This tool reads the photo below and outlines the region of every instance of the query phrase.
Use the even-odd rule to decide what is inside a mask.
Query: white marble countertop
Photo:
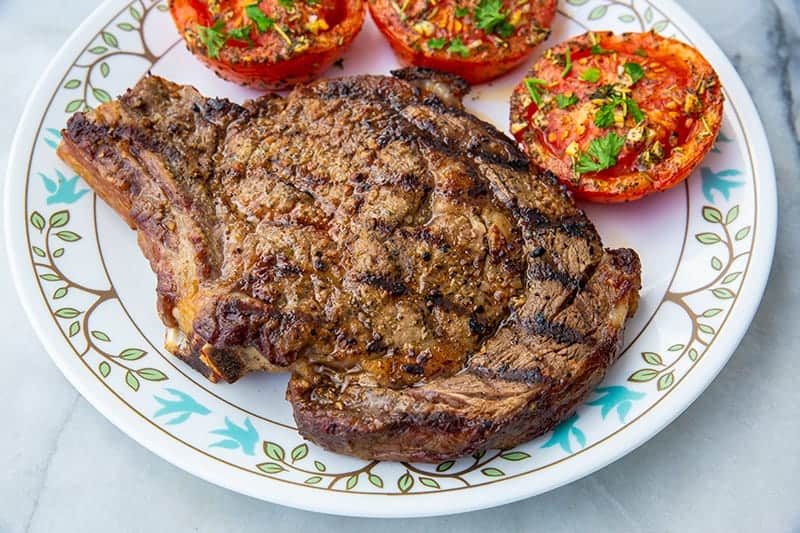
[[[779,182],[780,230],[771,280],[756,320],[730,363],[702,397],[662,433],[633,453],[593,475],[550,493],[493,510],[442,518],[394,521],[340,518],[293,510],[251,499],[201,481],[158,458],[121,433],[79,396],[45,353],[20,308],[8,272],[4,246],[0,246],[0,334],[4,342],[0,372],[0,533],[30,531],[52,532],[165,531],[408,531],[642,531],[800,531],[800,358],[796,349],[800,343],[800,170],[800,0],[679,0],[708,30],[733,61],[753,95],[768,132]],[[0,168],[6,167],[10,142],[25,100],[48,61],[82,19],[96,7],[98,0],[43,1],[5,0],[0,3],[3,32],[0,116],[6,117],[0,131]]]

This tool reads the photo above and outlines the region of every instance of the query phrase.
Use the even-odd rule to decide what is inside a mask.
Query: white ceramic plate
[[[550,44],[589,29],[624,31],[651,29],[695,44],[718,70],[727,94],[725,119],[718,145],[684,186],[629,205],[586,207],[608,246],[635,247],[643,258],[643,286],[640,309],[628,327],[624,353],[605,381],[573,417],[549,434],[516,448],[434,465],[367,462],[327,452],[304,442],[295,431],[289,407],[283,399],[286,376],[251,375],[234,385],[212,385],[163,350],[163,329],[154,307],[155,278],[136,245],[134,233],[55,156],[59,133],[70,113],[102,102],[130,87],[148,70],[179,82],[195,84],[203,93],[241,100],[255,94],[217,79],[185,51],[161,0],[110,0],[85,21],[54,59],[28,103],[12,149],[5,196],[6,241],[22,303],[51,357],[82,394],[117,426],[158,455],[196,475],[236,491],[289,506],[330,513],[369,516],[419,516],[454,513],[498,505],[544,492],[586,475],[640,446],[681,413],[707,386],[724,365],[746,331],[761,298],[770,267],[776,231],[776,196],[773,169],[763,128],[747,91],[728,60],[700,26],[671,1],[569,0],[561,4]],[[398,64],[369,19],[340,68],[328,74],[385,73]],[[490,86],[477,87],[467,99],[468,108],[506,131],[509,90],[523,75],[524,67]]]

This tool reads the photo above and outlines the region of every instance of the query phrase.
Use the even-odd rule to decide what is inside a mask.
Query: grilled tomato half
[[[672,187],[686,179],[711,149],[721,126],[724,96],[717,74],[700,52],[687,44],[649,32],[619,35],[590,32],[548,50],[516,88],[511,97],[511,131],[535,163],[551,171],[581,199],[598,202],[619,202],[632,200]]]
[[[368,0],[369,9],[376,24],[387,38],[400,60],[408,64],[445,71],[461,76],[472,84],[486,82],[507,72],[525,60],[537,45],[549,36],[549,28],[555,15],[557,0]]]
[[[318,76],[340,57],[361,29],[365,14],[362,0],[263,0],[259,1],[221,0],[170,0],[169,5],[174,22],[191,51],[224,79],[259,89],[282,89]]]

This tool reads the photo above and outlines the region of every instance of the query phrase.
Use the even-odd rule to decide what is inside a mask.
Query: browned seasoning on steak
[[[167,348],[212,380],[233,381],[253,370],[293,371],[287,394],[301,435],[331,450],[368,458],[437,462],[488,448],[508,448],[545,432],[572,413],[604,375],[619,350],[625,320],[635,312],[640,284],[639,257],[630,249],[604,251],[594,227],[553,176],[534,169],[510,139],[460,107],[467,85],[456,77],[419,69],[405,69],[388,76],[363,76],[325,80],[296,88],[286,99],[271,94],[240,106],[223,99],[206,99],[195,90],[149,75],[116,101],[70,118],[59,153],[138,233],[140,245],[158,278],[158,310],[168,329]]]

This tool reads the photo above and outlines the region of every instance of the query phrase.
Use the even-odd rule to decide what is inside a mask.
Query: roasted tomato
[[[717,74],[701,54],[690,45],[649,32],[638,34],[587,33],[548,50],[516,88],[511,98],[511,131],[536,163],[554,173],[581,199],[599,202],[617,202],[635,200],[653,192],[665,190],[685,180],[713,146],[721,125],[724,98]]]
[[[363,23],[365,11],[362,0],[249,0],[169,0],[170,10],[178,30],[186,42],[190,51],[212,68],[222,78],[259,89],[281,89],[316,77],[335,62],[358,33]]]
[[[556,0],[402,0],[368,0],[370,11],[374,20],[401,60],[406,63],[454,73],[473,84],[487,81],[502,75],[521,63],[549,34],[549,28],[556,12]]]

